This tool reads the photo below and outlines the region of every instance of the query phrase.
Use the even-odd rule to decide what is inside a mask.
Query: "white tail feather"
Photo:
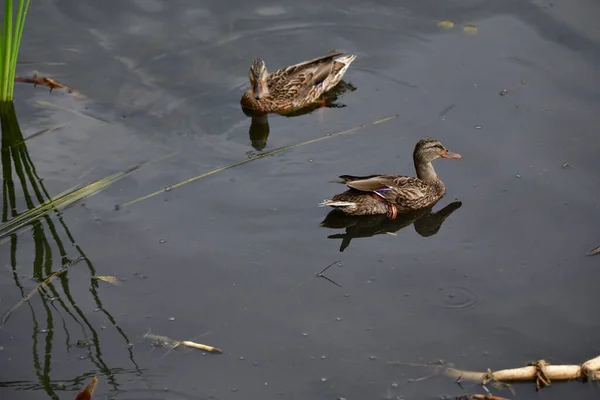
[[[340,82],[348,69],[351,63],[356,59],[357,55],[345,55],[335,59],[335,62],[339,62],[345,65],[335,74],[330,75],[319,85],[321,90],[319,96],[326,91],[332,88]]]
[[[319,204],[319,207],[329,206],[334,207],[351,207],[355,208],[356,206],[356,202],[338,201],[328,200],[324,200],[323,202]]]

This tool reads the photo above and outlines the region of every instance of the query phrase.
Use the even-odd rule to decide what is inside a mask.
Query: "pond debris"
[[[485,386],[489,382],[505,383],[517,381],[536,381],[536,391],[551,385],[552,381],[589,380],[600,380],[600,354],[598,356],[585,362],[580,365],[551,365],[543,359],[523,367],[493,371],[489,369],[485,372],[466,371],[443,365],[404,364],[397,362],[391,362],[388,364],[417,366],[430,368],[437,372],[452,378],[456,379],[457,383],[463,380],[475,381]]]
[[[113,276],[99,276],[97,275],[92,277],[95,279],[100,280],[106,282],[115,286],[120,286],[121,284],[117,277]]]
[[[442,20],[444,21],[439,21],[437,24],[438,28],[447,30],[452,29],[454,28],[454,24],[452,21],[448,20]]]
[[[37,72],[33,72],[32,78],[18,76],[14,78],[14,82],[31,83],[36,87],[38,85],[48,87],[50,92],[54,89],[63,89],[68,93],[73,95],[77,97],[82,97],[79,93],[72,88],[66,85],[62,84],[51,78],[44,76],[38,76]]]
[[[152,334],[149,330],[145,335],[144,333],[143,339],[147,339],[152,341],[152,346],[157,347],[169,348],[169,351],[181,346],[189,347],[201,350],[212,353],[221,354],[222,350],[218,348],[211,346],[198,343],[191,341],[183,340],[185,341],[178,341],[166,336]]]
[[[587,255],[590,256],[595,255],[599,253],[600,253],[600,246],[597,247],[590,251]]]
[[[478,27],[472,24],[468,24],[463,27],[463,31],[465,34],[472,35],[476,35],[478,32]]]
[[[90,400],[92,397],[94,391],[98,383],[98,379],[95,377],[93,377],[90,383],[84,388],[80,391],[80,393],[76,396],[75,400]]]
[[[505,398],[491,395],[473,394],[469,395],[465,395],[456,397],[455,400],[510,400]]]
[[[326,267],[320,272],[315,275],[316,277],[320,277],[332,283],[341,288],[342,286],[338,284],[338,283],[327,277],[322,274],[329,269],[329,268],[337,263],[339,263],[342,261],[338,260],[330,264]]]
[[[341,260],[336,260],[327,266],[322,270],[318,273],[306,280],[302,282],[297,286],[293,289],[291,290],[290,294],[294,292],[297,289],[309,281],[316,277],[319,277],[324,279],[332,283],[341,288],[342,286],[338,284],[338,283],[327,277],[323,275],[325,271],[326,271],[331,267],[337,263],[341,263]]]
[[[512,97],[508,96],[508,93],[513,90],[521,86],[526,84],[528,82],[525,80],[521,80],[520,82],[506,89],[501,90],[499,93],[500,96],[504,96],[508,98],[512,99]]]

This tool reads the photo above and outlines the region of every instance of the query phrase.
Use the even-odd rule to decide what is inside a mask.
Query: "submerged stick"
[[[375,125],[392,120],[398,117],[398,115],[395,115],[377,120],[367,125],[360,125],[350,129],[320,137],[296,144],[276,149],[250,157],[248,158],[234,163],[188,179],[168,186],[170,190],[174,189],[197,180],[225,170],[239,166],[249,162],[292,149],[335,137],[352,133],[371,125]],[[122,204],[122,206],[128,206],[164,193],[164,189],[162,189],[141,197]]]
[[[95,377],[93,377],[91,382],[79,393],[75,399],[76,400],[90,400],[92,397],[94,391],[98,383],[98,379]]]
[[[508,400],[508,399],[501,397],[494,396],[490,395],[475,394],[473,395],[468,395],[456,397],[456,400]]]

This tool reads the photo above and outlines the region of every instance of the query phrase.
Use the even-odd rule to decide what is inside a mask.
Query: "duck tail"
[[[335,61],[345,64],[347,66],[348,66],[355,60],[357,56],[353,54],[346,54],[348,55],[343,55],[335,59]]]
[[[344,65],[342,67],[338,72],[337,70],[336,77],[339,77],[338,82],[342,79],[347,70],[352,62],[356,59],[357,56],[352,54],[347,54],[349,55],[344,55],[339,57],[335,59],[335,62],[338,62]]]
[[[334,207],[356,207],[356,203],[355,202],[343,201],[337,201],[326,199],[328,200],[325,200],[319,204],[319,207],[329,206]]]

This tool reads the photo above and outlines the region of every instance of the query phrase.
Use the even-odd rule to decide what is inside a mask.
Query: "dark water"
[[[95,399],[146,399],[431,399],[485,391],[467,382],[462,389],[446,376],[408,383],[430,373],[425,369],[387,364],[392,361],[419,363],[443,360],[472,371],[516,367],[543,357],[553,363],[579,363],[599,353],[597,308],[600,259],[584,255],[600,242],[599,213],[600,37],[600,6],[592,0],[434,1],[255,1],[251,2],[130,0],[96,1],[58,0],[32,3],[21,51],[20,76],[36,70],[77,88],[86,100],[25,85],[17,86],[15,103],[24,137],[46,128],[59,128],[25,141],[32,164],[49,197],[154,159],[97,194],[23,230],[0,245],[0,306],[3,314],[61,266],[74,262],[47,290],[13,312],[0,333],[0,399],[70,399],[95,374],[100,380]],[[317,56],[335,48],[359,55],[344,79],[357,89],[338,97],[339,108],[325,108],[297,118],[270,117],[265,152],[367,124],[362,130],[292,149],[199,179],[131,204],[136,199],[260,152],[251,146],[250,121],[239,109],[239,98],[247,86],[247,69],[252,58],[263,57],[271,70]],[[463,157],[460,161],[438,160],[436,166],[449,191],[433,212],[458,201],[463,202],[441,224],[377,227],[378,221],[320,227],[328,211],[315,205],[342,188],[328,182],[340,174],[413,173],[411,155],[414,144],[423,136],[434,136]],[[597,385],[570,383],[535,392],[534,385],[517,385],[514,392],[490,388],[494,394],[521,399],[598,398]],[[205,355],[194,349],[155,349],[141,337],[148,331],[181,340],[190,339],[223,348],[223,355]],[[91,275],[115,275],[125,281],[118,287],[91,279]],[[337,259],[342,261],[324,274],[342,287],[312,276]],[[15,191],[19,213],[27,209],[25,192],[18,184]],[[456,28],[447,31],[437,28],[439,20],[452,20]],[[461,32],[465,23],[478,26],[476,36]],[[397,118],[371,126],[374,121],[398,114]],[[343,236],[351,240],[341,253]]]

